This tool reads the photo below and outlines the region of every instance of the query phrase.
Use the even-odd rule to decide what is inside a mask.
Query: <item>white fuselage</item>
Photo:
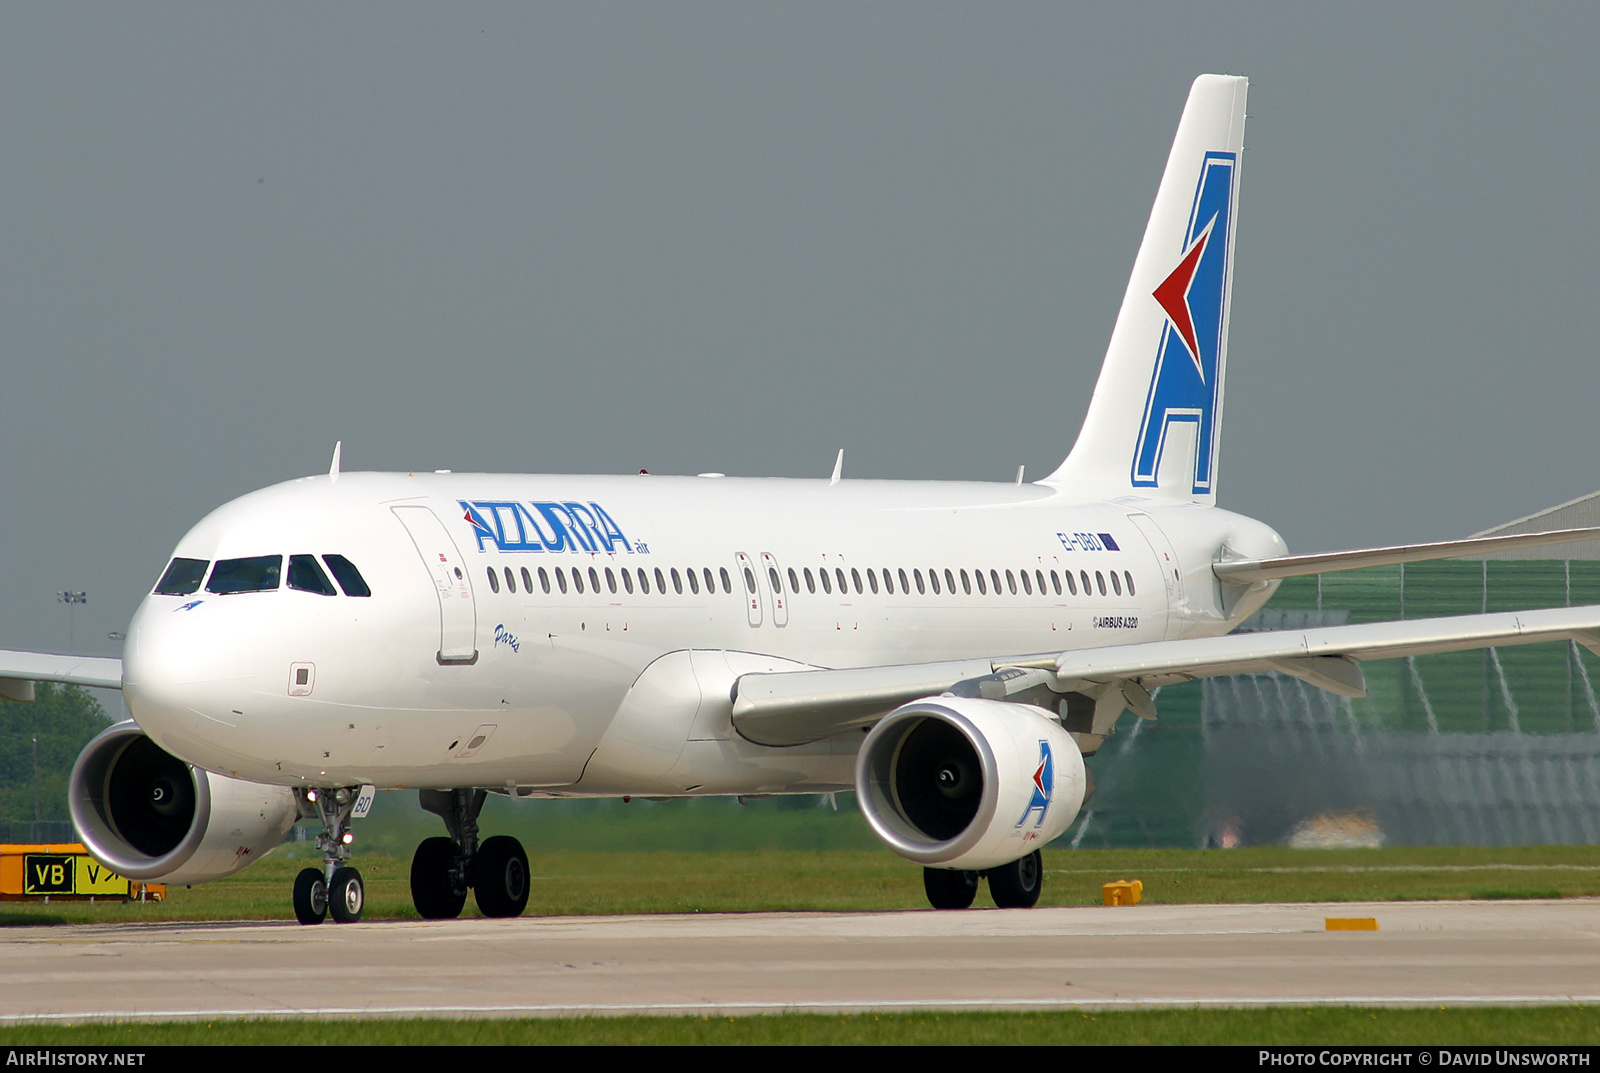
[[[371,586],[369,598],[292,590],[149,595],[128,630],[123,684],[133,718],[165,750],[208,770],[263,784],[405,787],[502,786],[524,794],[745,793],[847,789],[859,732],[783,750],[750,744],[728,726],[728,685],[744,671],[802,666],[844,668],[1063,650],[1224,633],[1271,595],[1267,585],[1225,608],[1210,566],[1222,555],[1282,555],[1284,544],[1267,526],[1217,508],[1157,501],[1091,502],[1047,485],[656,477],[353,473],[287,482],[221,506],[182,539],[174,555],[209,563],[251,556],[344,555]],[[627,730],[612,727],[628,702]]]

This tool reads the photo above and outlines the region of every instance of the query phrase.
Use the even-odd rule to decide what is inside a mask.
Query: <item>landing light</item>
[[[347,832],[342,835],[342,842],[347,845],[351,844],[353,841],[353,833]]]

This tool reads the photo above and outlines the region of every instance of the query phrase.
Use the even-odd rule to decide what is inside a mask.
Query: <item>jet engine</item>
[[[1042,709],[1030,705],[943,695],[906,704],[884,717],[864,740],[856,762],[856,785],[859,804],[874,832],[894,851],[924,866],[979,871],[1018,860],[1063,833],[1077,814],[1086,796],[1086,770],[1079,750],[1068,733]]]
[[[257,784],[220,776],[191,766],[159,748],[131,719],[107,729],[85,747],[73,767],[69,787],[69,808],[76,831],[93,856],[127,878],[181,884],[205,882],[237,872],[280,844],[298,817],[298,806],[290,788]]]

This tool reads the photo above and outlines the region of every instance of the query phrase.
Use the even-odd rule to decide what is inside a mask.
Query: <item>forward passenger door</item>
[[[464,559],[438,516],[428,507],[419,505],[393,506],[393,512],[408,532],[434,586],[440,610],[440,637],[437,658],[440,664],[471,664],[477,660],[475,601],[469,573]]]

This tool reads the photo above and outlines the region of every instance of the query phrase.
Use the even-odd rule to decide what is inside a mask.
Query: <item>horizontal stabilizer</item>
[[[1425,544],[1407,545],[1279,557],[1267,559],[1225,561],[1214,564],[1213,572],[1223,583],[1243,585],[1261,581],[1403,563],[1486,554],[1518,548],[1600,539],[1600,528],[1578,528],[1535,533],[1466,539]]]
[[[1133,677],[1149,687],[1177,681],[1242,673],[1260,673],[1274,669],[1307,679],[1295,662],[1329,657],[1350,660],[1386,659],[1569,639],[1589,647],[1600,641],[1600,606],[1581,607],[1392,621],[1301,630],[1236,633],[1218,637],[1144,643],[1061,653],[1055,663],[1063,688]],[[1316,672],[1316,663],[1300,664],[1307,672]]]
[[[9,650],[0,650],[0,679],[18,683],[51,682],[101,688],[121,689],[122,684],[122,661],[116,658],[67,655]],[[0,691],[0,696],[10,696],[17,699],[13,693]],[[32,690],[19,690],[26,695]]]

